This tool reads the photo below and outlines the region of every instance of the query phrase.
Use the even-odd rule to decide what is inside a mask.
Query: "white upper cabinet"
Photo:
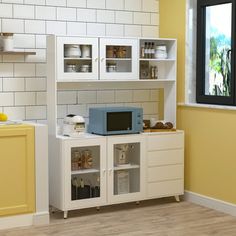
[[[69,37],[57,37],[56,55],[58,75],[57,80],[60,81],[87,80],[98,80],[98,38],[91,38]]]
[[[137,60],[138,44],[138,39],[125,39],[101,38],[100,41],[100,80],[138,80],[138,64]]]

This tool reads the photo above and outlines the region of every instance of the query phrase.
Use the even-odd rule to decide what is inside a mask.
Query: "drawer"
[[[149,183],[147,186],[147,197],[149,198],[167,196],[182,195],[184,192],[184,181],[182,180],[174,180],[170,181],[166,181],[153,183]]]
[[[166,150],[154,151],[148,152],[147,160],[148,166],[148,167],[164,165],[177,164],[183,164],[184,160],[184,150],[182,149],[177,149],[175,150]]]
[[[176,164],[178,165],[161,166],[153,167],[149,167],[147,173],[148,182],[152,182],[168,180],[179,179],[184,177],[184,169],[182,164]]]
[[[184,146],[184,137],[183,133],[171,133],[171,134],[153,135],[148,136],[147,139],[147,145],[148,151],[157,150],[170,149],[174,149],[183,148]]]

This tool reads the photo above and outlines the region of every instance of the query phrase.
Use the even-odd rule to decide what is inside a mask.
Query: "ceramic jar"
[[[5,51],[13,51],[14,47],[13,37],[13,33],[2,33],[2,50]]]
[[[68,44],[66,44],[65,47],[65,53],[64,51],[65,57],[81,57],[81,52],[80,45]]]
[[[91,58],[90,46],[88,45],[81,45],[82,54],[82,58]]]

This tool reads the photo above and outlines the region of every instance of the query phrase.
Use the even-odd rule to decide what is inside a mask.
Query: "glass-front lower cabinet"
[[[124,135],[120,136],[112,136],[108,137],[107,147],[108,173],[108,203],[119,203],[138,200],[143,199],[145,190],[144,181],[145,177],[144,156],[144,149],[145,141],[142,135]]]
[[[106,138],[89,138],[83,139],[71,140],[67,142],[64,142],[64,147],[62,145],[62,150],[64,149],[65,153],[65,194],[65,204],[67,210],[78,209],[89,207],[98,206],[104,205],[106,201]]]

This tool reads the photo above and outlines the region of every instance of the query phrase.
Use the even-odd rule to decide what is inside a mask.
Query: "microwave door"
[[[108,132],[131,131],[133,127],[132,126],[132,112],[108,112],[107,115],[107,130]]]

